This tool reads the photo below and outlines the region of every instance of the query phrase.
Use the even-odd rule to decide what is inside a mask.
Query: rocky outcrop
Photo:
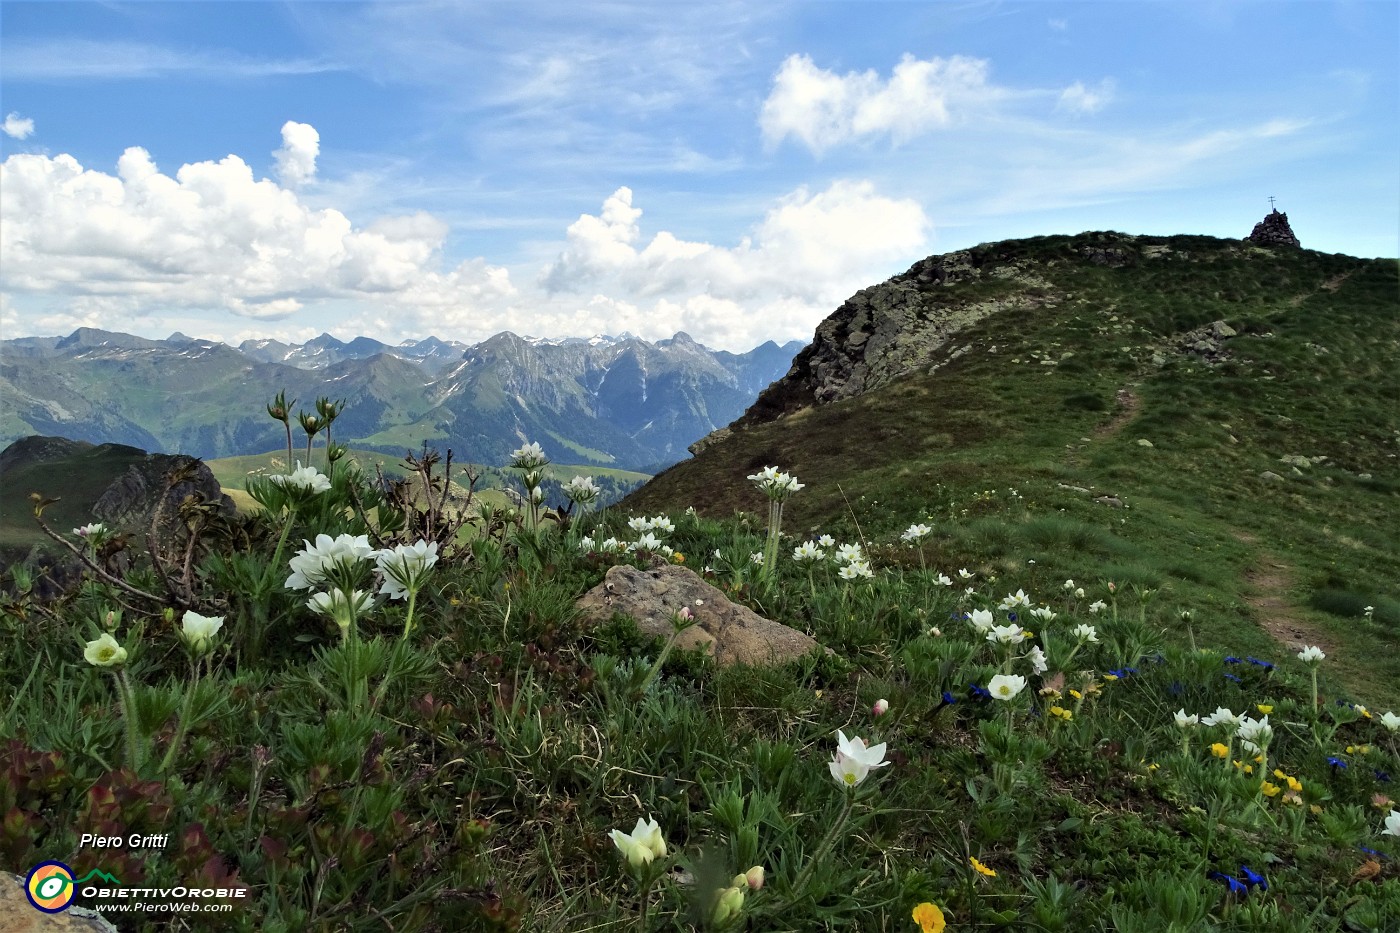
[[[1286,214],[1273,209],[1262,221],[1255,225],[1250,235],[1244,239],[1248,242],[1263,246],[1284,246],[1300,248],[1301,244],[1292,230]]]
[[[984,319],[996,314],[1029,312],[1059,300],[1056,291],[1033,264],[986,246],[923,259],[903,274],[858,292],[818,325],[812,342],[797,355],[787,374],[764,391],[750,409],[729,428],[721,428],[689,446],[695,454],[728,435],[735,428],[766,422],[801,409],[859,396],[933,364],[950,341]],[[1120,234],[1099,234],[1083,243],[1088,260],[1113,267],[1137,260],[1135,238]],[[951,289],[965,283],[977,286],[975,290]]]
[[[235,510],[231,499],[223,493],[217,480],[204,462],[182,455],[149,454],[144,460],[131,465],[121,476],[117,477],[93,505],[92,512],[99,520],[117,527],[132,525],[145,528],[159,505],[163,514],[174,519],[178,514],[180,503],[190,496],[217,503],[221,512],[231,517]]]
[[[1177,338],[1174,342],[1175,347],[1179,352],[1192,354],[1210,365],[1216,365],[1229,358],[1229,353],[1224,346],[1224,341],[1237,335],[1237,331],[1224,321],[1217,321],[1195,329]]]
[[[696,621],[677,638],[676,648],[705,651],[721,665],[745,664],[754,665],[777,663],[803,656],[820,646],[813,638],[787,626],[764,618],[748,608],[731,602],[720,590],[708,584],[690,569],[674,565],[664,565],[643,570],[625,564],[609,568],[602,583],[583,595],[575,605],[584,624],[602,624],[617,614],[629,615],[643,633],[669,639],[673,633],[672,619],[682,608],[689,607]]]

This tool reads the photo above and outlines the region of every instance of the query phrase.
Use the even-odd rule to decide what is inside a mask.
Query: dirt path
[[[1245,600],[1252,610],[1257,623],[1277,641],[1295,651],[1313,644],[1331,653],[1332,647],[1313,625],[1301,618],[1287,596],[1293,584],[1292,568],[1275,556],[1261,550],[1256,553],[1255,563],[1244,574],[1250,590],[1245,596]],[[1236,539],[1250,545],[1257,545],[1257,538],[1245,532],[1236,532]]]
[[[1115,399],[1118,409],[1110,420],[1094,429],[1094,438],[1103,439],[1116,435],[1138,414],[1141,408],[1141,400],[1128,386],[1117,389]]]

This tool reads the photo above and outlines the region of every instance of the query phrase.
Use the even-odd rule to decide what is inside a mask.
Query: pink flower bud
[[[744,876],[746,882],[749,888],[754,891],[760,890],[763,887],[765,879],[765,868],[761,865],[755,865],[748,870]]]
[[[872,709],[873,715],[877,717],[884,715],[888,711],[889,705],[888,701],[884,698],[877,700]]]
[[[679,619],[690,621],[693,617],[693,613],[689,606],[681,608],[678,613]]]

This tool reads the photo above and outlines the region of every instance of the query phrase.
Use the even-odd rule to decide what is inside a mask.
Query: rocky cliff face
[[[113,526],[146,528],[158,506],[171,521],[178,517],[180,504],[189,496],[218,504],[220,512],[231,516],[235,510],[232,500],[223,493],[218,482],[204,463],[183,455],[150,454],[134,464],[112,482],[92,506],[92,513],[100,520]]]
[[[1287,215],[1274,209],[1262,221],[1255,225],[1250,235],[1245,238],[1248,242],[1264,246],[1277,246],[1302,247],[1288,223]]]
[[[994,313],[1029,312],[1060,299],[1055,289],[1037,271],[1036,265],[993,247],[979,247],[924,259],[902,274],[856,293],[818,326],[812,342],[798,354],[787,374],[761,394],[752,407],[734,424],[709,434],[688,448],[695,454],[738,427],[770,420],[813,405],[824,404],[858,396],[932,364],[957,335]],[[1103,234],[1083,243],[1084,257],[1095,264],[1117,266],[1137,257],[1136,249],[1123,250],[1117,240],[1132,242],[1135,238],[1120,234]],[[948,287],[971,283],[976,289],[960,289],[955,297]]]

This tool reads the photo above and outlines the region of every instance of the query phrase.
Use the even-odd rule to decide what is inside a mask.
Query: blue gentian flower
[[[1391,783],[1391,777],[1387,772],[1379,770],[1374,770],[1375,779],[1379,782],[1384,783]]]
[[[1388,859],[1388,855],[1363,845],[1358,845],[1357,848],[1361,851],[1382,860]]]
[[[1224,677],[1236,683],[1241,683],[1241,678],[1236,675],[1228,673],[1224,673]]]
[[[1014,622],[1018,621],[1018,617],[1017,613],[1013,612],[1009,612],[1008,617],[1009,621]]]
[[[1222,872],[1216,871],[1210,873],[1207,877],[1213,879],[1217,879],[1225,882],[1230,892],[1242,895],[1247,894],[1248,890],[1246,886],[1237,879]]]
[[[1237,657],[1233,656],[1226,656],[1223,661],[1228,664],[1237,664],[1241,663],[1241,659]]]
[[[974,684],[969,687],[968,691],[970,699],[977,699],[981,700],[990,699],[991,695],[989,691],[978,685]]]
[[[1348,766],[1346,761],[1334,756],[1329,756],[1327,760],[1330,765],[1335,768],[1346,769]]]
[[[943,703],[946,705],[954,705],[957,701],[953,694],[949,691],[943,691],[942,696]]]
[[[1247,657],[1246,660],[1250,663],[1258,666],[1266,670],[1271,670],[1275,666],[1270,662],[1251,657]]]
[[[1259,887],[1261,890],[1268,891],[1268,886],[1267,880],[1261,875],[1255,872],[1248,866],[1241,866],[1241,871],[1245,879],[1245,884],[1251,887]]]

